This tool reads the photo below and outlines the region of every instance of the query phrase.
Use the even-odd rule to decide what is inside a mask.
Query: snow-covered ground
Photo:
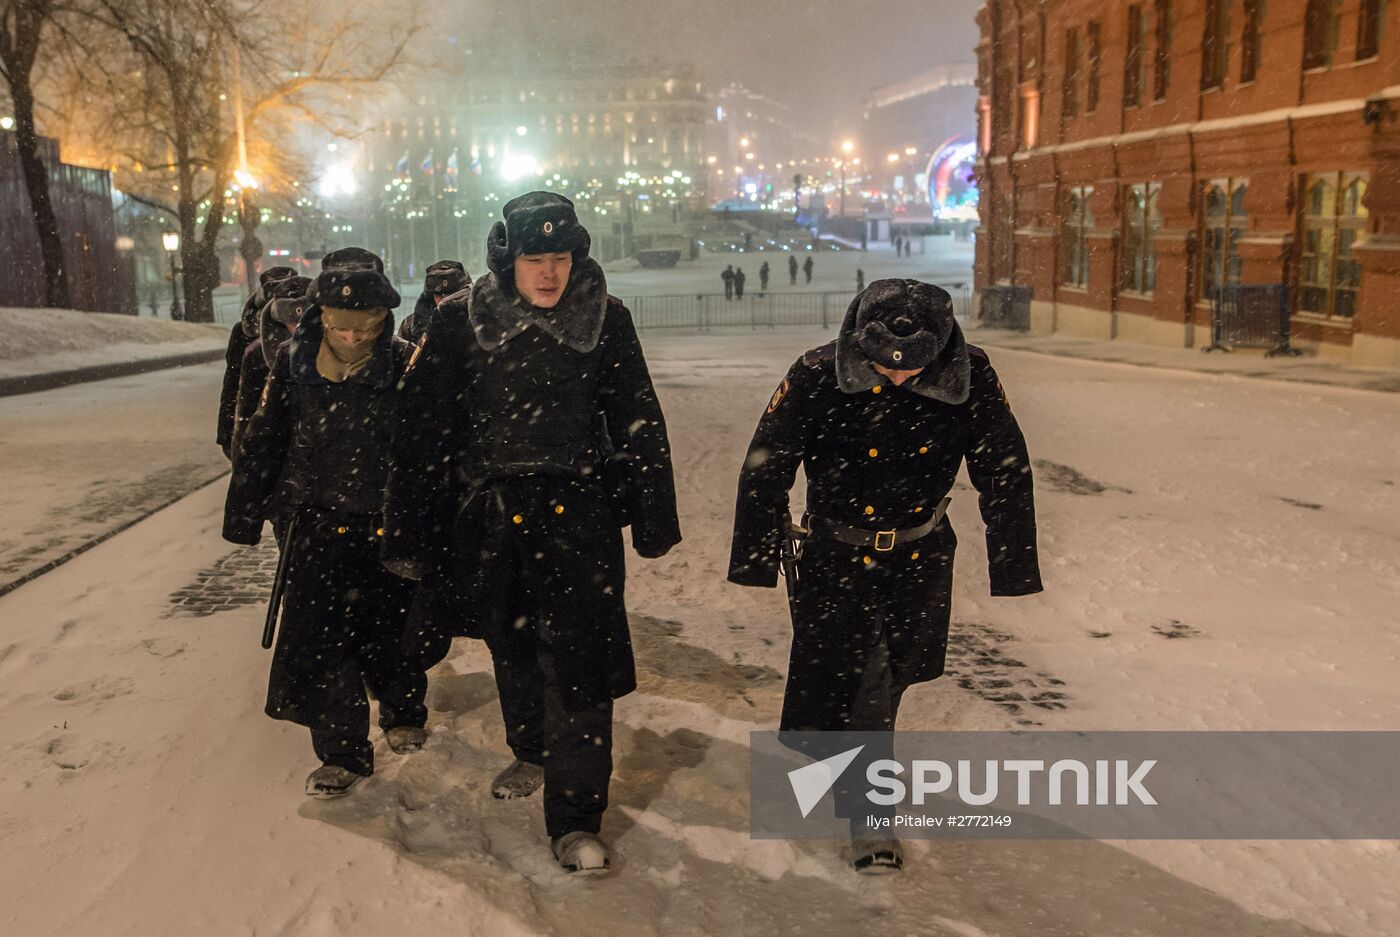
[[[746,831],[746,733],[775,725],[790,631],[780,592],[737,589],[723,582],[736,472],[753,425],[792,357],[826,337],[810,330],[643,336],[673,433],[685,542],[662,561],[633,561],[629,589],[641,689],[619,703],[614,802],[603,827],[621,861],[616,877],[578,883],[551,868],[537,800],[494,802],[486,785],[506,758],[489,664],[480,643],[463,641],[433,675],[431,737],[424,753],[398,758],[377,739],[378,774],[343,802],[307,802],[300,787],[313,762],[304,731],[260,715],[268,655],[257,647],[269,552],[233,549],[218,539],[222,490],[207,488],[0,601],[0,932],[8,935],[367,934],[918,934],[1010,937],[1348,934],[1363,937],[1400,933],[1400,843],[913,842],[905,875],[876,881],[849,874],[832,844],[749,841]],[[1045,594],[1023,599],[989,599],[974,493],[960,485],[950,514],[961,536],[949,677],[909,692],[900,722],[904,728],[1189,729],[1394,729],[1400,720],[1395,609],[1400,606],[1400,397],[997,351],[992,354],[1036,458]],[[6,466],[12,502],[61,502]],[[202,440],[170,447],[215,466],[218,454]],[[206,424],[211,423],[215,368],[208,373]]]
[[[161,371],[0,399],[0,489],[8,493],[5,522],[0,531],[0,586],[15,580],[88,541],[140,516],[228,470],[228,463],[213,443],[222,363]]]
[[[142,317],[52,309],[13,308],[3,307],[0,311],[0,377],[14,377],[213,350],[223,348],[227,341],[228,327],[181,322]]]

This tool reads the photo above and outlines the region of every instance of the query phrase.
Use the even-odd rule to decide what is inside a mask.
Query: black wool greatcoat
[[[234,325],[230,331],[225,357],[225,369],[222,380],[220,400],[217,417],[216,444],[231,457],[237,398],[244,355],[253,338],[249,335],[241,321]]]
[[[837,342],[809,352],[794,364],[773,395],[753,438],[741,473],[728,578],[741,585],[771,587],[777,583],[781,551],[790,521],[788,494],[800,465],[807,478],[807,512],[825,519],[874,532],[919,527],[950,491],[965,459],[985,522],[992,595],[1022,595],[1040,591],[1031,467],[1024,440],[986,353],[964,343],[958,333],[956,369],[950,351],[942,363],[963,376],[949,382],[935,381],[931,365],[927,379],[897,387],[857,360],[838,372]],[[943,674],[949,622],[955,536],[947,517],[928,536],[883,551],[813,535],[806,540],[791,601],[794,633],[781,730],[846,730],[865,661],[884,637],[896,690]]]
[[[561,688],[573,708],[617,698],[635,689],[635,671],[625,609],[622,528],[631,526],[633,548],[644,557],[659,557],[681,540],[666,425],[628,310],[607,292],[601,269],[591,259],[577,263],[560,306],[546,312],[521,305],[492,273],[442,303],[404,383],[406,427],[396,440],[387,492],[384,559],[388,568],[423,579],[416,615],[454,634],[486,638],[495,649],[509,646],[512,631],[526,627],[552,651]]]
[[[414,594],[414,584],[389,573],[377,560],[383,532],[381,515],[390,441],[400,418],[397,390],[412,349],[394,336],[392,318],[388,319],[367,368],[340,384],[326,380],[315,368],[323,333],[319,308],[312,307],[293,336],[278,352],[256,411],[239,434],[225,510],[224,539],[252,545],[260,541],[264,520],[272,517],[284,550],[290,551],[288,583],[281,628],[274,653],[267,702],[267,715],[315,727],[353,725],[367,683],[381,702],[381,723],[421,725],[423,677],[402,661],[403,630]],[[289,541],[285,533],[294,516],[298,525]]]

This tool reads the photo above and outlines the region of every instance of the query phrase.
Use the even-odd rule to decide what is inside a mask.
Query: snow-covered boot
[[[424,728],[411,726],[397,726],[385,730],[386,740],[391,750],[398,754],[405,754],[422,750],[427,738],[427,734]]]
[[[551,844],[553,855],[565,871],[581,875],[596,875],[608,872],[610,868],[610,854],[607,845],[595,834],[584,831],[574,831],[552,839]]]
[[[308,776],[306,784],[306,795],[322,799],[331,799],[343,796],[356,784],[365,777],[343,767],[323,764]]]
[[[544,769],[541,765],[516,759],[496,776],[491,785],[492,796],[498,799],[514,799],[528,796],[540,788],[544,781]]]
[[[899,840],[891,838],[884,839],[852,839],[851,863],[854,870],[861,874],[872,875],[892,874],[902,870],[903,862],[902,846]]]

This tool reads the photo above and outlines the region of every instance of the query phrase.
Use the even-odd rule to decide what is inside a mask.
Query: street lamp
[[[846,179],[846,166],[847,160],[843,160],[839,162],[839,167],[841,171],[839,207],[839,212],[842,217],[845,217]],[[848,158],[854,149],[854,143],[848,139],[842,142],[841,147],[842,151]]]
[[[178,232],[164,232],[162,236],[162,245],[169,256],[172,297],[170,312],[171,319],[177,321],[183,318],[178,298],[177,287],[176,254],[180,248],[180,236]]]

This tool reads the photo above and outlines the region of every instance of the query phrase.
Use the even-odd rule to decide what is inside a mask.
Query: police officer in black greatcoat
[[[259,406],[239,438],[225,511],[224,538],[241,545],[258,543],[265,518],[271,516],[287,562],[285,606],[272,664],[266,708],[267,715],[307,726],[321,766],[307,778],[309,796],[338,797],[374,770],[365,687],[379,699],[380,724],[392,749],[401,753],[421,748],[425,738],[425,676],[405,664],[402,649],[404,628],[415,585],[386,571],[378,560],[383,531],[381,516],[390,440],[398,422],[397,388],[413,349],[394,336],[391,310],[400,298],[378,270],[358,268],[324,270],[313,287],[315,301],[276,357]]]
[[[517,760],[492,785],[497,796],[528,794],[543,780],[545,823],[555,858],[566,870],[591,873],[608,868],[609,855],[598,835],[611,781],[612,701],[635,689],[635,670],[624,601],[625,564],[621,528],[631,525],[633,547],[642,557],[661,557],[681,540],[666,425],[629,312],[608,293],[603,269],[589,257],[590,239],[568,198],[537,191],[509,201],[488,239],[488,274],[442,306],[404,383],[410,421],[395,447],[386,505],[386,566],[424,580],[420,591],[447,600],[427,603],[435,621],[459,620],[461,633],[484,637],[492,655],[508,742]]]
[[[1015,596],[1041,592],[1030,460],[1024,439],[986,353],[964,341],[945,290],[911,279],[876,280],[851,303],[836,341],[803,355],[776,389],[754,436],[741,474],[728,579],[743,586],[775,586],[785,546],[801,543],[800,558],[786,563],[794,634],[780,732],[893,730],[903,692],[913,684],[934,679],[944,672],[956,538],[944,511],[959,468],[965,460],[985,520],[992,595]],[[859,871],[889,871],[903,864],[898,842],[875,839],[858,821],[863,812],[849,801],[840,815],[852,817],[853,862]],[[790,520],[788,494],[800,465],[807,479],[807,511],[795,529]]]
[[[404,319],[399,329],[399,337],[416,346],[426,334],[433,316],[446,297],[469,288],[471,277],[461,262],[453,260],[442,260],[431,264],[425,271],[424,288],[416,302],[413,312]]]
[[[225,359],[225,369],[217,418],[216,442],[227,457],[232,458],[232,440],[241,369],[247,347],[257,338],[259,313],[268,300],[266,290],[270,283],[295,276],[295,271],[291,267],[277,266],[260,273],[258,286],[245,302],[238,321],[230,330]]]

